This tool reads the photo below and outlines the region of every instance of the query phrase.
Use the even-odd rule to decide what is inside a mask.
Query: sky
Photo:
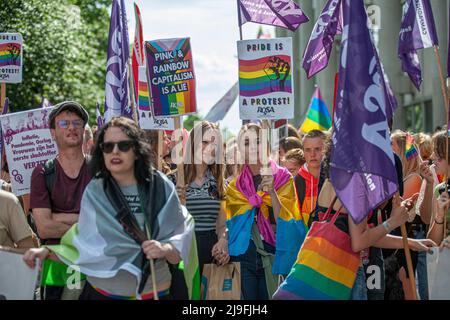
[[[201,116],[205,116],[211,107],[227,92],[238,79],[237,41],[239,40],[239,33],[237,13],[237,0],[125,0],[127,14],[130,44],[134,41],[135,25],[134,2],[139,6],[143,27],[144,41],[161,39],[190,37],[194,63],[194,70],[196,78],[197,111]],[[241,123],[238,107],[238,98],[220,125],[222,128],[226,127],[235,134],[239,131]],[[259,26],[258,24],[248,23],[243,26],[243,39],[249,39],[256,38]],[[274,34],[273,27],[263,26],[264,30]]]

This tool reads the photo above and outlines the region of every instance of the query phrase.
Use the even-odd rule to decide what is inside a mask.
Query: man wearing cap
[[[61,238],[71,226],[78,221],[81,198],[85,188],[91,179],[91,175],[83,149],[84,129],[88,121],[88,113],[78,102],[66,101],[55,106],[49,116],[49,123],[51,134],[58,148],[58,155],[53,159],[48,160],[44,165],[37,166],[32,173],[31,184],[30,205],[40,239],[44,245],[59,244]],[[66,266],[47,260],[43,269],[43,279],[42,283],[46,285],[44,290],[40,290],[42,297],[47,300],[61,299],[62,295],[70,291],[65,284],[68,274]]]

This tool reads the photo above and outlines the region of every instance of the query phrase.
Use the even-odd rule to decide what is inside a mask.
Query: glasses
[[[100,144],[100,148],[102,152],[107,154],[111,153],[114,149],[117,144],[119,150],[122,152],[128,152],[135,145],[134,141],[128,140],[124,140],[126,141],[112,142],[105,142]]]
[[[57,123],[60,128],[67,129],[70,125],[71,123],[74,128],[79,128],[83,127],[84,123],[83,120],[76,119],[78,120],[58,120]]]

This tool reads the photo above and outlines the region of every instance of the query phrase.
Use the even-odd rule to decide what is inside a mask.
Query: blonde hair
[[[423,160],[426,160],[430,158],[432,153],[433,153],[433,147],[431,135],[423,133],[419,133],[415,135],[414,136],[414,140],[419,149],[420,154]]]
[[[419,156],[415,156],[408,160],[406,157],[406,140],[407,132],[400,130],[395,130],[391,135],[391,140],[395,140],[396,143],[399,148],[398,156],[399,156],[402,162],[403,179],[412,173],[418,173],[420,164],[419,160]]]

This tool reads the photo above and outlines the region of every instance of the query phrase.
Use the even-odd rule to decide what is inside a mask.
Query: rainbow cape
[[[227,226],[229,233],[229,250],[230,256],[237,256],[243,254],[247,251],[251,235],[251,228],[257,214],[257,226],[264,240],[276,248],[275,259],[272,269],[272,274],[288,274],[294,263],[298,252],[304,240],[307,231],[307,227],[303,220],[299,210],[293,179],[287,170],[278,166],[275,162],[271,161],[270,163],[274,177],[274,186],[281,204],[281,209],[276,222],[276,237],[271,227],[269,220],[269,206],[271,206],[271,198],[269,194],[263,191],[255,192],[252,177],[249,167],[245,166],[241,174],[231,182],[227,190],[226,203]]]

